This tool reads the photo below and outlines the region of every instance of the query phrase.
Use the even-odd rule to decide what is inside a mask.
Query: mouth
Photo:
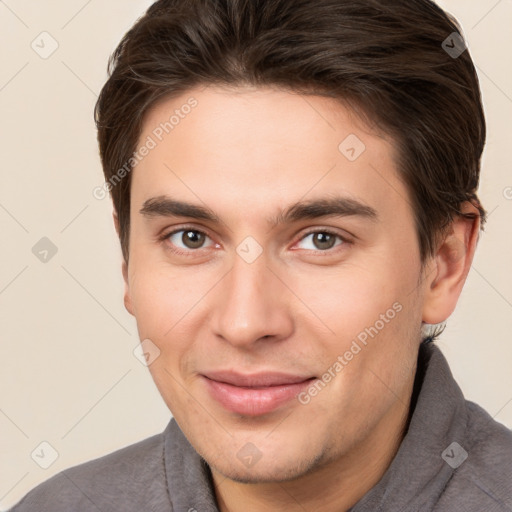
[[[274,373],[247,375],[228,373],[223,374],[217,373],[213,379],[213,374],[201,376],[211,397],[224,408],[228,411],[247,416],[257,416],[269,413],[283,406],[292,400],[317,377],[294,376]]]

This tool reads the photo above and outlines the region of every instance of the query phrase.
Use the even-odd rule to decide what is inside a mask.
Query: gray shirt
[[[349,512],[460,512],[512,512],[512,431],[496,421],[479,406],[465,399],[454,379],[444,356],[436,345],[423,343],[419,352],[418,366],[407,432],[393,461],[379,481]],[[18,512],[218,512],[210,471],[207,464],[192,447],[173,417],[164,432],[99,458],[62,471],[31,491],[11,510]]]

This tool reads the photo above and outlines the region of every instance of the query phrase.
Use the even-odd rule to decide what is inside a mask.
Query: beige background
[[[35,485],[65,468],[99,456],[164,430],[170,415],[144,366],[132,354],[138,342],[135,320],[124,310],[122,299],[121,256],[111,218],[110,199],[98,200],[92,196],[93,188],[103,183],[95,137],[92,106],[105,79],[107,58],[123,34],[151,2],[147,0],[54,0],[50,1],[0,0],[0,40],[3,58],[0,73],[1,135],[0,212],[1,235],[0,296],[1,347],[0,372],[0,510],[5,510]],[[512,0],[446,0],[439,2],[461,21],[480,75],[489,129],[480,194],[491,216],[459,304],[440,343],[467,398],[481,404],[497,420],[512,428],[512,273],[512,174],[511,170],[512,70],[510,65]],[[47,263],[40,262],[31,250],[42,237],[48,237],[59,250]],[[34,40],[39,52],[51,49],[50,36],[38,36],[46,30],[60,46],[45,60],[30,47]],[[39,443],[46,441],[58,452],[58,458],[46,470],[37,465],[51,462],[51,449]]]

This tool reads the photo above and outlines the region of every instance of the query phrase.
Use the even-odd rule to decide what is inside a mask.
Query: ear
[[[112,213],[113,217],[114,224],[118,238],[120,235],[120,227],[118,215],[116,209],[114,208]]]
[[[123,257],[122,268],[122,273],[125,284],[124,299],[124,304],[126,309],[130,314],[134,316],[133,308],[132,306],[130,290],[128,274],[128,264]],[[120,227],[118,215],[116,210],[114,208],[113,213],[113,218],[115,227],[118,237],[120,236]]]
[[[422,321],[428,324],[438,324],[444,322],[454,311],[471,266],[479,237],[480,225],[480,218],[478,209],[469,202],[464,202],[461,208],[460,212],[475,214],[471,219],[461,216],[455,217],[449,228],[445,237],[438,247],[436,254],[425,278],[425,296]]]

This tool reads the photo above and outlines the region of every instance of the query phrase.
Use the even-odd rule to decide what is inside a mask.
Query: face
[[[392,141],[372,131],[336,100],[264,88],[225,89],[210,87],[191,90],[180,97],[163,101],[148,113],[138,146],[150,148],[132,172],[130,246],[125,305],[136,318],[140,339],[150,346],[150,371],[162,396],[186,437],[213,469],[234,480],[248,482],[291,480],[350,456],[360,447],[384,439],[389,426],[404,418],[413,380],[421,327],[423,295],[418,241],[408,194],[397,172]]]

